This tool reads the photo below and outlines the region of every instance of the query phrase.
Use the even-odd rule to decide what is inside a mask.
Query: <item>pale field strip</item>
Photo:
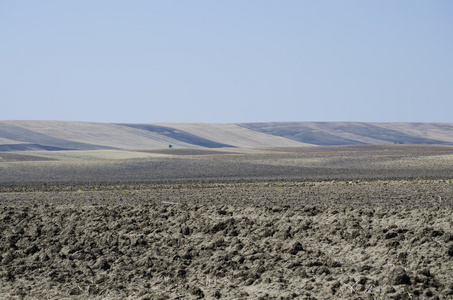
[[[111,160],[119,160],[136,159],[156,157],[172,157],[172,155],[153,153],[132,151],[122,150],[76,150],[72,151],[41,151],[25,152],[27,153],[16,151],[18,152],[8,152],[8,153],[21,155],[22,154],[32,154],[33,156],[37,156],[45,158],[56,159],[59,163],[68,162],[81,162],[85,161],[90,162],[101,162],[104,160],[108,161]],[[28,162],[19,162],[22,164]],[[16,161],[11,163],[17,163]]]
[[[0,137],[0,144],[27,144],[26,142],[22,142],[18,141],[5,138]]]
[[[446,141],[449,142],[453,142],[453,127],[451,123],[422,123],[422,127],[421,124],[411,123],[393,123],[385,122],[381,123],[375,122],[377,123],[368,123],[382,128],[393,130],[397,130],[403,133],[423,138],[427,138]]]
[[[244,148],[256,148],[273,146],[284,147],[288,147],[309,146],[310,144],[294,141],[286,138],[258,132],[234,124],[202,123],[157,123],[156,125],[164,126],[186,131],[187,132],[209,140],[234,146]]]
[[[52,159],[56,160],[55,165],[67,163],[82,162],[92,163],[106,161],[150,158],[172,158],[195,159],[210,157],[221,157],[225,156],[221,154],[199,155],[178,155],[172,154],[170,149],[167,154],[165,153],[151,152],[133,150],[86,150],[52,151],[40,151],[11,151],[6,154],[28,155],[31,154],[36,157]],[[230,152],[232,154],[260,154],[269,153],[265,149],[247,148],[215,148],[208,151]],[[2,162],[3,166],[7,164],[17,165],[20,164],[43,164],[43,162],[14,161],[10,162]],[[49,164],[48,160],[46,163]]]
[[[344,125],[348,126],[348,122],[334,122],[325,124],[325,123],[320,124],[307,122],[308,123],[303,123],[304,126],[331,134],[341,138],[353,140],[369,144],[389,144],[389,142],[384,140],[378,139],[373,138],[348,132],[341,129],[335,128],[338,126]]]
[[[373,165],[377,166],[398,167],[423,167],[427,168],[432,167],[444,167],[448,168],[448,167],[452,169],[452,179],[453,177],[453,154],[448,155],[434,155],[422,157],[410,157],[389,161],[381,161],[373,162]]]
[[[254,162],[259,163],[264,163],[264,161],[267,165],[282,166],[291,166],[312,167],[318,167],[331,164],[331,162],[337,161],[335,159],[317,158],[305,158],[301,157],[287,158],[270,157],[269,159],[263,160],[258,160]]]
[[[157,133],[137,129],[130,127],[107,123],[77,122],[53,121],[2,121],[0,124],[4,123],[20,127],[26,129],[31,129],[35,132],[45,134],[55,138],[76,142],[126,149],[136,149],[167,148],[170,143],[179,147],[190,148],[194,147],[194,145],[186,143],[163,136]]]
[[[130,136],[130,140],[125,144],[123,144],[120,148],[131,150],[140,149],[164,149],[168,148],[169,144],[179,148],[202,148],[202,147],[192,144],[184,142],[156,133],[149,131],[126,126],[111,124],[111,125],[119,128],[123,132]],[[136,137],[143,139],[142,145],[133,142]]]

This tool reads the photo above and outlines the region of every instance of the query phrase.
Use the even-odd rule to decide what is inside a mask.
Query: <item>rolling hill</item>
[[[168,148],[170,144],[175,148],[190,148],[195,149],[239,147],[244,148],[287,147],[295,147],[317,145],[341,145],[386,144],[399,143],[410,144],[453,145],[453,123],[382,123],[360,122],[286,122],[209,124],[205,123],[165,123],[143,124],[100,123],[65,121],[0,121],[0,151],[18,151],[41,150],[51,151],[60,150],[112,150],[159,149]]]

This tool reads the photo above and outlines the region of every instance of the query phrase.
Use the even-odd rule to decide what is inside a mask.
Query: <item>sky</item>
[[[83,0],[62,1],[52,0],[0,0],[0,120],[57,120],[128,123],[193,122],[220,123],[308,121],[410,122],[453,122],[453,1],[386,0],[378,1],[348,0],[293,0],[282,1],[254,0],[155,0],[151,1]]]

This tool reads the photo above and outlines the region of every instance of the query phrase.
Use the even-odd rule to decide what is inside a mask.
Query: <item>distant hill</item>
[[[176,123],[130,124],[82,122],[62,121],[0,121],[0,151],[55,150],[86,150],[109,149],[159,149],[168,148],[170,144],[175,148],[209,148],[242,147],[258,148],[269,147],[295,147],[315,145],[346,145],[403,143],[408,144],[422,144],[453,145],[453,123],[379,123],[357,122],[281,122],[228,124],[216,123],[212,124],[202,123]]]

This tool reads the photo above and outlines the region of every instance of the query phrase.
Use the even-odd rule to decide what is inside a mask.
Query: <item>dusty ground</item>
[[[250,154],[268,170],[290,167],[313,171],[320,156],[325,155],[334,165],[319,164],[321,171],[346,168],[348,160],[357,157],[354,166],[344,179],[317,181],[304,176],[297,180],[289,177],[266,180],[260,177],[237,176],[228,179],[192,180],[174,178],[165,182],[128,180],[108,183],[100,172],[93,182],[69,181],[66,176],[52,182],[9,180],[18,174],[0,174],[0,299],[11,299],[268,299],[453,299],[453,184],[447,176],[451,168],[448,149],[441,148],[447,152],[427,155],[407,155],[370,153],[367,160],[384,167],[370,170],[368,174],[378,174],[373,178],[347,178],[362,167],[365,171],[366,154],[355,151],[347,155],[336,152],[330,155],[324,154],[295,153],[277,157],[268,153]],[[38,161],[34,156],[18,163],[18,156],[11,156],[15,161],[0,165],[10,172],[25,166],[35,166],[28,174],[47,169],[56,170],[58,161]],[[209,158],[212,163],[237,160],[240,165],[241,157],[221,155]],[[395,180],[384,179],[386,170],[392,174],[399,174]],[[188,157],[189,163],[200,162],[200,158]],[[433,170],[440,174],[438,179],[433,179]],[[314,165],[309,168],[304,164],[311,160]],[[128,161],[129,170],[137,161]],[[253,164],[249,155],[247,169]],[[218,175],[235,170],[222,170]]]
[[[399,179],[451,179],[453,167],[453,146],[399,145],[388,145],[270,148],[256,149],[252,148],[196,149],[169,149],[149,151],[116,151],[110,150],[88,151],[41,151],[0,153],[0,190],[5,190],[6,186],[38,184],[37,186],[74,183],[100,184],[125,183],[135,184],[140,183],[175,181],[212,181],[216,182],[235,181],[286,181],[307,181]]]

